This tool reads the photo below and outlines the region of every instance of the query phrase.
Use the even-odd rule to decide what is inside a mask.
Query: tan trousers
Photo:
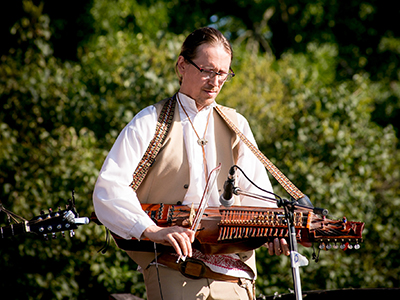
[[[240,283],[236,283],[223,281],[218,281],[204,278],[198,279],[190,279],[182,275],[180,272],[164,266],[158,266],[159,277],[157,274],[157,270],[155,265],[151,265],[143,272],[146,286],[148,300],[234,300],[251,300],[255,299],[254,292],[254,286],[250,280],[240,279]],[[161,290],[163,298],[161,296],[158,279],[159,278],[161,286]]]

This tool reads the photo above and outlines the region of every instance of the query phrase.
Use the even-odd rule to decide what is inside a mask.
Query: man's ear
[[[187,64],[183,56],[179,56],[178,58],[177,65],[178,72],[182,75],[185,73],[187,66]]]

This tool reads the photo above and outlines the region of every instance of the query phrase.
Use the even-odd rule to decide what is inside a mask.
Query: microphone
[[[308,196],[306,195],[303,196],[303,197],[297,200],[297,203],[303,206],[305,206],[309,208],[313,208],[313,213],[318,214],[322,216],[326,216],[330,213],[329,212],[327,209],[314,207],[311,202]]]
[[[225,182],[223,188],[224,190],[219,199],[222,206],[229,207],[233,205],[235,200],[233,196],[234,183],[235,179],[234,177],[235,173],[235,166],[232,166],[229,171],[227,180]]]

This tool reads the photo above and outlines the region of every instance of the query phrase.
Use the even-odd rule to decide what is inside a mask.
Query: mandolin
[[[205,254],[223,254],[243,252],[256,249],[267,242],[276,238],[288,238],[288,230],[285,217],[284,210],[280,208],[271,208],[240,206],[226,207],[209,207],[205,209],[200,225],[196,232],[194,247]],[[365,223],[349,221],[345,218],[338,220],[331,220],[307,210],[297,209],[294,213],[294,218],[297,242],[307,242],[318,243],[320,249],[359,249],[362,241],[362,233]],[[196,209],[183,205],[153,204],[142,204],[143,209],[157,225],[162,227],[171,226],[179,226],[190,227]],[[114,233],[111,233],[118,247],[125,250],[138,251],[154,251],[154,243],[145,239],[139,241],[135,239],[127,240],[120,237]],[[160,245],[160,248],[168,247]]]
[[[40,235],[47,239],[51,236],[53,239],[56,238],[56,233],[60,231],[64,237],[65,235],[65,231],[69,231],[71,237],[74,236],[74,230],[78,228],[79,225],[84,225],[90,222],[89,218],[85,217],[79,217],[74,208],[66,208],[68,209],[53,211],[50,209],[48,213],[42,212],[41,215],[35,217],[29,221],[25,220],[25,219],[18,223],[2,227],[0,227],[0,235],[1,239],[21,234],[31,233]],[[1,207],[1,210],[5,211],[4,207]]]

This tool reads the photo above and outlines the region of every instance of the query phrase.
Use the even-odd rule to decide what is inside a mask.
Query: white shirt
[[[132,180],[132,175],[154,135],[158,117],[154,106],[149,106],[138,113],[121,132],[105,160],[94,189],[93,198],[96,215],[103,224],[113,232],[122,237],[128,239],[135,238],[139,239],[146,228],[155,224],[142,209],[136,194],[129,185]],[[205,187],[205,180],[202,147],[197,144],[198,138],[181,106],[178,101],[180,116],[182,123],[186,149],[189,163],[190,183],[183,204],[199,203]],[[272,191],[271,183],[263,165],[244,143],[239,149],[237,164],[252,181],[265,190]],[[202,138],[205,130],[210,111],[217,104],[215,103],[198,111],[194,100],[184,95],[179,93],[180,100],[191,120],[198,134]],[[208,170],[211,170],[217,166],[213,114],[211,113],[205,136],[208,142],[205,148]],[[239,129],[255,146],[255,141],[247,120],[241,115],[237,113]],[[266,195],[257,189],[239,172],[236,184],[241,190]],[[274,203],[241,196],[241,204],[249,206],[270,207],[276,207]],[[218,190],[215,186],[208,204],[211,207],[220,206]],[[221,174],[218,176],[226,176],[229,174]]]

